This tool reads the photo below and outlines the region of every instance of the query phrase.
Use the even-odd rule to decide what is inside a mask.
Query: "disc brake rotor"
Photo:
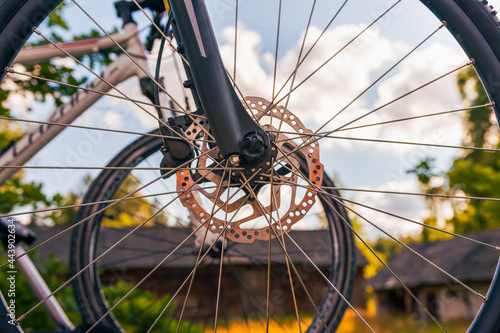
[[[270,101],[257,97],[247,97],[246,102],[255,118],[259,120],[260,126],[273,137],[272,147],[275,151],[275,160],[261,162],[257,165],[245,166],[245,170],[237,169],[222,171],[227,162],[221,159],[219,152],[209,135],[210,128],[207,122],[200,118],[184,132],[189,140],[198,144],[200,148],[200,157],[187,169],[182,169],[177,172],[177,187],[182,205],[190,210],[191,218],[208,227],[212,233],[221,233],[226,230],[225,237],[233,241],[250,243],[257,239],[269,240],[269,232],[274,237],[288,231],[307,214],[316,201],[316,191],[312,190],[313,186],[321,186],[323,178],[323,166],[319,160],[319,148],[312,131],[305,128],[303,124],[294,114],[279,105],[268,111]],[[270,230],[270,223],[275,231]],[[216,170],[209,171],[217,165]]]

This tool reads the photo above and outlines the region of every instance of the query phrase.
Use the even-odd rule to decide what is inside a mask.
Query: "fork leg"
[[[269,138],[263,129],[255,123],[246,110],[235,91],[223,65],[214,33],[205,4],[203,0],[170,0],[169,4],[174,15],[174,20],[178,33],[176,37],[181,43],[179,49],[186,57],[195,88],[200,100],[201,105],[208,119],[212,133],[216,141],[222,156],[226,158],[234,155],[238,155],[250,160],[262,157],[269,146]],[[252,142],[259,141],[264,149],[259,156],[252,156],[243,141],[253,138]]]

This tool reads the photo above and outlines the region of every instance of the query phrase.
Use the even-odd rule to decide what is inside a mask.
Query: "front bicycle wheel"
[[[398,326],[398,313],[386,320],[350,302],[349,293],[353,269],[352,236],[371,262],[367,275],[379,266],[382,272],[371,296],[386,303],[378,308],[404,308],[408,317],[402,325],[411,326],[417,321],[444,331],[466,331],[473,320],[470,332],[496,332],[499,328],[496,281],[491,284],[490,297],[485,296],[490,279],[475,280],[469,255],[455,265],[436,265],[437,259],[412,250],[411,242],[431,241],[452,236],[480,245],[485,270],[492,277],[499,252],[498,240],[483,242],[468,233],[499,227],[497,178],[498,168],[498,113],[500,72],[499,27],[495,11],[484,1],[468,0],[380,1],[286,1],[222,1],[207,4],[225,64],[246,109],[276,142],[269,159],[243,169],[232,167],[220,157],[203,114],[192,115],[195,121],[184,123],[185,140],[194,150],[191,161],[165,169],[170,179],[161,174],[153,153],[160,147],[156,138],[150,152],[137,143],[113,160],[113,166],[136,169],[132,172],[111,170],[96,179],[80,216],[76,222],[72,277],[86,324],[100,323],[119,329],[132,327],[116,312],[132,309],[134,300],[162,298],[162,307],[140,307],[136,317],[155,312],[147,321],[150,328],[157,318],[174,318],[163,323],[168,329],[203,330],[199,317],[219,330],[234,330],[240,316],[246,331],[292,330],[334,331],[346,307],[348,324],[365,331],[384,331],[384,326]],[[19,79],[25,70],[10,63],[40,19],[60,2],[29,1],[1,3],[1,45],[0,67],[7,67],[2,91],[17,91],[13,84],[26,87],[45,78],[28,69],[28,80]],[[177,111],[195,110],[196,103],[179,83],[186,79],[177,51],[165,48],[164,87]],[[156,287],[163,278],[149,279],[155,294],[145,295],[142,288],[152,273],[137,271],[141,279],[126,276],[117,270],[127,266],[127,259],[142,268],[164,265],[170,281],[172,271],[181,267],[178,286]],[[55,142],[47,156],[30,165],[35,169],[62,154],[62,166],[89,166],[100,153],[72,155],[67,142]],[[420,284],[412,284],[411,277],[425,271],[407,263],[392,270],[394,244],[443,275],[438,283],[421,277]],[[302,255],[311,243],[309,229],[328,230],[329,267],[322,268],[314,257]],[[249,263],[248,252],[256,254],[246,276],[225,262],[232,250],[243,252],[241,260]],[[137,226],[155,222],[164,228],[160,238],[145,230],[147,245],[125,240],[139,234]],[[111,125],[138,126],[142,116],[118,117],[113,104],[97,115],[114,117]],[[64,183],[54,176],[43,176],[46,187],[61,185],[65,194],[78,176],[72,171]],[[456,307],[468,309],[467,323],[460,326],[445,321]],[[436,295],[447,289],[460,289],[455,303],[442,301]],[[241,291],[235,305],[222,306],[223,295],[232,290]],[[156,178],[136,174],[147,156]],[[343,200],[337,195],[338,188],[325,176],[328,172],[342,182]],[[286,286],[290,302],[283,302],[272,292]],[[103,131],[102,123],[88,119],[87,131]],[[43,111],[53,101],[36,99],[34,106]],[[76,5],[70,8],[73,22],[81,24]],[[182,251],[180,266],[169,262]],[[16,107],[15,98],[9,97],[3,105]],[[116,138],[110,151],[126,143]],[[205,304],[195,297],[196,291],[209,301]],[[177,200],[162,201],[165,192]],[[304,276],[315,276],[310,287]],[[276,275],[285,276],[285,281],[275,282]],[[107,234],[109,229],[128,238]],[[185,302],[176,295],[191,295]],[[39,30],[48,39],[51,32]],[[236,281],[247,289],[236,289]]]

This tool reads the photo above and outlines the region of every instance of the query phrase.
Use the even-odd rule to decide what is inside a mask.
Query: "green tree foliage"
[[[141,192],[137,192],[129,197],[135,199],[124,200],[109,208],[105,212],[101,224],[106,227],[126,227],[135,226],[143,222],[152,216],[155,212],[161,208],[161,204],[155,205],[150,203],[147,198],[137,198],[142,196]],[[117,191],[113,196],[112,199],[119,199],[133,192],[138,190],[140,184],[137,179],[129,175],[125,179]],[[145,224],[145,226],[152,226],[156,224],[166,225],[165,214],[157,214],[152,220]],[[155,198],[149,198],[150,200]]]
[[[428,158],[430,157],[424,159],[412,169],[407,171],[407,173],[416,175],[421,187],[421,193],[430,195],[425,197],[426,202],[429,209],[429,214],[422,222],[426,225],[433,227],[438,227],[438,222],[440,214],[440,209],[443,199],[432,195],[439,194],[446,194],[442,186],[432,186],[432,178],[436,176],[434,169],[434,158]],[[431,241],[443,238],[446,235],[429,227],[423,227],[422,230],[420,240],[425,241]]]
[[[439,194],[462,195],[489,198],[500,198],[500,157],[498,153],[481,150],[464,150],[454,162],[449,171],[441,176],[445,177],[445,186],[430,187],[432,177],[436,176],[432,169],[432,159],[424,159],[414,169],[407,171],[416,175],[421,185],[422,192],[428,194]],[[446,221],[448,229],[460,234],[500,227],[500,203],[495,201],[473,199],[466,202],[454,200],[450,201],[454,210],[454,215],[450,220]],[[499,148],[498,139],[498,125],[494,118],[493,109],[489,107],[479,107],[467,111],[463,118],[466,134],[462,142],[464,146],[484,148]],[[457,83],[458,89],[466,106],[479,106],[489,104],[489,100],[483,87],[473,68],[468,68],[459,72]],[[435,227],[437,220],[437,211],[441,205],[443,199],[426,197],[430,213],[424,222]],[[445,234],[423,228],[421,240],[431,240],[445,237]]]
[[[500,198],[500,157],[498,153],[477,150],[464,152],[464,156],[455,160],[447,175],[451,193],[464,193],[469,196],[492,198]],[[464,233],[500,227],[500,202],[485,200],[470,200],[468,203],[455,205],[455,216],[449,221],[453,226],[456,233]],[[490,120],[494,117],[491,106],[467,111],[464,121],[469,134],[464,141],[464,145],[476,147],[500,148],[499,144],[494,141],[498,139],[498,124]],[[489,103],[487,96],[481,83],[473,69],[460,71],[458,86],[465,103],[472,105],[481,105]],[[467,90],[472,88],[472,98]],[[494,137],[493,142],[489,138]]]
[[[135,289],[113,312],[113,314],[124,328],[126,332],[144,332],[148,331],[152,324],[170,300],[169,294],[159,297],[150,291],[146,290]],[[114,304],[121,300],[123,296],[133,288],[134,284],[119,281],[111,286],[106,286],[103,291],[106,298],[110,304]],[[178,325],[178,320],[168,317],[177,304],[174,300],[167,308],[156,325],[154,330],[158,332],[175,332]],[[200,333],[204,331],[202,326],[183,321],[180,326],[179,332]]]

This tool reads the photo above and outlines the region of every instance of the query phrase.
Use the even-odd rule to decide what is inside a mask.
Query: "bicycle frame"
[[[123,43],[136,62],[141,68],[138,68],[126,54],[119,55],[117,59],[107,66],[101,75],[104,80],[97,78],[85,87],[98,92],[91,92],[87,90],[79,91],[72,96],[71,101],[57,108],[49,119],[52,123],[70,124],[84,112],[100,99],[102,93],[106,93],[119,83],[133,76],[138,76],[140,80],[148,75],[142,70],[147,70],[146,56],[143,49],[142,44],[138,37],[138,33],[135,23],[127,23],[124,27],[124,34],[113,34],[113,39],[119,43]],[[24,136],[4,151],[0,157],[0,166],[19,166],[25,163],[66,127],[62,125],[51,125],[43,124]],[[106,37],[63,44],[58,46],[74,56],[92,53],[102,49],[106,49],[116,45]],[[51,45],[22,50],[14,62],[25,63],[47,60],[61,55],[63,53],[58,48]],[[0,173],[0,186],[19,169],[16,168],[1,168]]]

